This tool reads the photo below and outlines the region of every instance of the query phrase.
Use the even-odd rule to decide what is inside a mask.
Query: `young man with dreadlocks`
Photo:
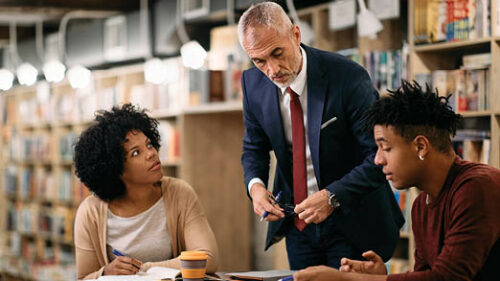
[[[500,242],[500,171],[487,165],[465,161],[456,155],[452,147],[451,138],[455,133],[461,116],[453,112],[448,104],[448,98],[440,97],[428,87],[424,90],[417,84],[403,82],[403,86],[375,103],[366,113],[364,118],[367,128],[373,131],[378,150],[374,162],[383,167],[383,172],[396,189],[406,189],[414,186],[422,191],[416,199],[412,208],[412,228],[416,243],[414,272],[387,276],[385,266],[380,257],[372,251],[364,252],[365,261],[342,259],[340,271],[326,267],[311,267],[294,274],[294,279],[299,281],[312,280],[500,280]]]

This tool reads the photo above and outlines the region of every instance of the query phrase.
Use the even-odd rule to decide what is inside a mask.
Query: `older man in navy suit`
[[[309,266],[322,264],[338,268],[342,257],[361,258],[361,253],[367,250],[375,250],[385,261],[391,257],[399,238],[399,230],[404,220],[382,171],[373,162],[376,146],[369,132],[363,131],[361,115],[379,97],[366,72],[361,66],[339,55],[314,49],[300,43],[301,35],[299,27],[293,24],[280,6],[270,1],[251,6],[240,18],[238,28],[240,42],[256,67],[245,71],[242,78],[244,121],[245,126],[242,161],[246,186],[256,214],[269,222],[266,249],[285,236],[290,268],[296,270]],[[281,197],[278,203],[266,187],[269,172],[270,151],[274,151],[277,158],[277,166],[274,187],[274,195],[281,191]]]

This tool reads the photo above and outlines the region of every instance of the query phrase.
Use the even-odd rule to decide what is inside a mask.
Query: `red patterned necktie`
[[[286,91],[290,96],[291,125],[292,129],[292,139],[293,161],[293,181],[294,203],[296,205],[301,203],[307,196],[307,178],[306,174],[305,141],[303,114],[299,98],[295,92],[294,93],[289,86]],[[307,224],[296,216],[294,216],[294,225],[301,231],[305,228]]]

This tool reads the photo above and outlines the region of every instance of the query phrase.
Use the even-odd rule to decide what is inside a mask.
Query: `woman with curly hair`
[[[158,121],[149,117],[144,111],[136,109],[133,105],[126,104],[121,107],[114,107],[109,111],[99,111],[95,119],[96,123],[81,134],[75,146],[75,162],[76,174],[93,194],[84,200],[79,206],[75,221],[75,240],[77,275],[78,279],[95,279],[102,275],[124,275],[137,273],[139,269],[146,269],[152,266],[162,266],[180,269],[179,253],[186,250],[198,250],[208,253],[207,272],[215,272],[217,265],[217,247],[215,238],[206,218],[196,194],[190,185],[181,180],[164,176],[158,154],[160,136],[157,129]],[[115,256],[111,250],[117,250],[126,256]]]

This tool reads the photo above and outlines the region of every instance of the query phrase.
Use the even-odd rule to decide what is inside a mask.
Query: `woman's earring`
[[[418,158],[423,161],[424,159],[425,158],[421,155],[418,155]]]

